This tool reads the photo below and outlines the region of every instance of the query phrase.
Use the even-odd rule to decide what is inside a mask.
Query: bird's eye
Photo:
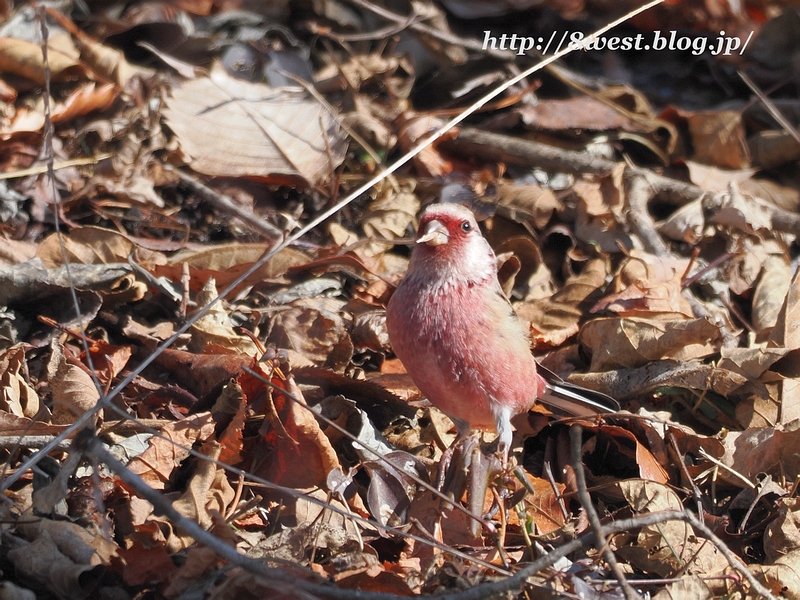
[[[468,232],[472,230],[472,227],[469,221],[463,221],[461,224],[461,230],[465,232]]]

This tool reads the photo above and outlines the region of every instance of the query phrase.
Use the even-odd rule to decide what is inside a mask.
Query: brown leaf
[[[91,531],[75,523],[28,516],[25,521],[19,524],[18,529],[28,540],[33,541],[46,532],[62,553],[75,563],[86,565],[94,565],[107,564],[117,553],[118,547],[115,543],[104,538],[99,531]]]
[[[697,575],[693,576],[683,576],[677,581],[670,583],[653,597],[653,600],[679,600],[687,598],[691,598],[694,600],[705,600],[713,597],[712,593],[702,576]]]
[[[379,52],[373,52],[369,54],[359,54],[351,57],[347,61],[329,65],[325,67],[317,74],[318,88],[360,89],[365,83],[374,82],[381,86],[385,86],[393,95],[406,99],[414,82],[412,61],[406,56],[386,56]],[[380,106],[377,110],[383,113],[384,107]]]
[[[758,379],[773,364],[784,357],[790,351],[780,348],[766,348],[762,347],[750,348],[724,348],[720,348],[721,359],[718,363],[719,368],[724,369],[738,373],[750,380]]]
[[[520,221],[530,219],[537,229],[542,229],[548,224],[554,213],[562,210],[563,206],[552,190],[546,189],[534,184],[512,184],[499,178],[493,184],[494,192],[489,200],[496,205],[498,211],[516,221]]]
[[[662,577],[671,577],[679,570],[705,575],[723,570],[728,563],[716,547],[696,535],[689,524],[681,521],[671,521],[666,523],[643,527],[637,536],[635,545],[624,545],[616,550],[634,565],[646,573],[652,573]],[[620,490],[631,507],[637,514],[652,513],[668,510],[683,511],[683,506],[679,497],[674,491],[665,485],[646,481],[631,480],[618,483]]]
[[[95,111],[106,109],[113,103],[119,93],[119,89],[110,83],[98,88],[94,82],[81,87],[70,95],[64,102],[56,105],[52,113],[51,118],[54,123],[67,122]]]
[[[482,546],[481,538],[472,534],[472,524],[474,520],[466,515],[463,511],[454,509],[442,509],[442,501],[430,492],[424,491],[416,495],[409,509],[409,519],[412,523],[419,522],[424,531],[432,533],[437,536],[437,541],[447,544],[459,545]],[[428,560],[435,559],[435,549],[422,545],[414,555],[423,560],[423,564]],[[412,532],[419,534],[417,530],[413,527]]]
[[[343,161],[347,143],[332,116],[318,102],[307,100],[304,93],[272,89],[267,86],[230,78],[222,72],[216,72],[213,77],[191,80],[175,86],[164,113],[167,123],[177,136],[190,166],[196,171],[206,175],[232,177],[240,176],[281,177],[283,181],[300,178],[310,185],[320,183]]]
[[[9,412],[18,417],[35,418],[40,412],[40,401],[38,395],[28,382],[28,372],[25,360],[25,352],[29,347],[22,344],[16,344],[0,353],[0,410]],[[12,435],[1,425],[0,429],[6,435]]]
[[[214,550],[205,546],[201,547],[194,546],[186,550],[186,562],[182,564],[176,572],[171,574],[168,587],[163,591],[164,598],[178,598],[189,588],[198,581],[204,580],[211,575],[213,571],[222,567],[224,562]],[[211,531],[214,535],[234,547],[240,541],[230,526],[218,515],[214,515],[214,525]]]
[[[657,281],[637,281],[627,287],[621,292],[607,296],[597,303],[590,312],[594,313],[605,311],[617,314],[626,317],[647,317],[659,319],[690,318],[694,315],[691,306],[682,294],[681,276],[677,274],[670,280],[665,282]]]
[[[758,336],[765,337],[769,335],[776,324],[790,288],[792,277],[790,266],[782,256],[770,256],[765,263],[762,274],[753,294],[751,322]]]
[[[634,399],[644,394],[656,392],[660,386],[712,391],[724,397],[728,397],[742,387],[748,380],[738,373],[721,369],[715,365],[704,364],[697,360],[678,361],[672,360],[648,362],[642,367],[604,372],[574,373],[568,377],[570,382],[603,392],[621,400]]]
[[[565,484],[556,482],[555,487],[548,480],[532,476],[526,472],[529,486],[534,490],[534,494],[526,494],[523,500],[528,518],[532,519],[535,529],[533,533],[537,535],[545,535],[563,528],[566,522],[563,512],[559,503],[559,499],[556,493],[563,494],[566,488]]]
[[[668,474],[649,449],[642,444],[632,432],[625,428],[613,425],[596,426],[586,423],[585,430],[596,433],[583,444],[582,460],[589,465],[594,465],[587,472],[587,478],[591,479],[593,485],[610,484],[618,479],[620,472],[635,472],[644,480],[665,484],[670,480]],[[597,456],[604,456],[606,461],[598,461]]]
[[[695,161],[687,160],[686,165],[689,171],[689,176],[691,181],[704,190],[720,192],[727,191],[731,182],[735,182],[740,185],[747,183],[757,173],[757,169],[742,169],[738,170],[722,169],[704,164]]]
[[[761,565],[757,564],[750,567],[753,572],[774,594],[789,598],[800,598],[800,550],[796,549],[777,559],[773,565]]]
[[[634,248],[629,252],[629,256],[624,262],[615,281],[615,291],[621,291],[626,287],[638,281],[668,282],[672,280],[678,275],[684,274],[689,266],[689,260],[674,255],[666,256],[659,256]]]
[[[634,123],[614,109],[595,99],[587,96],[578,97],[562,100],[542,100],[534,105],[528,105],[520,109],[525,125],[538,129],[551,130],[568,130],[577,129],[595,131],[618,129],[636,130]]]
[[[224,514],[235,496],[235,492],[228,482],[225,471],[209,460],[199,460],[197,468],[190,480],[186,491],[173,503],[173,507],[184,516],[194,521],[206,530],[212,526],[212,513]],[[172,532],[167,536],[166,545],[168,552],[173,553],[190,546],[195,542],[191,536],[176,528],[164,517],[150,517],[161,523],[162,528]],[[214,439],[205,442],[198,451],[216,461],[223,447]]]
[[[420,143],[426,136],[444,125],[443,121],[435,117],[427,115],[409,115],[403,115],[399,128],[398,140],[403,151],[407,152]],[[441,155],[434,144],[421,151],[413,160],[417,172],[433,177],[440,177],[453,171],[453,164]],[[441,138],[436,143],[448,138],[455,137],[456,133],[452,131]]]
[[[257,475],[284,486],[299,488],[306,488],[318,485],[324,486],[328,473],[335,468],[341,470],[339,459],[330,442],[321,430],[315,417],[307,408],[298,406],[296,402],[286,399],[287,405],[281,415],[287,435],[274,437],[275,450],[270,461],[264,463],[257,471]],[[302,393],[291,378],[285,384],[293,395],[303,401]]]
[[[120,374],[127,364],[134,351],[134,347],[127,345],[113,345],[103,341],[92,340],[91,344],[89,348],[91,359],[91,364],[100,380],[106,384],[110,385],[116,377]],[[88,361],[83,354],[84,362],[88,365]]]
[[[5,239],[0,247],[0,265],[14,265],[22,263],[34,257],[39,245],[31,242]]]
[[[31,80],[40,85],[44,83],[44,68],[41,44],[14,38],[1,38],[0,43],[0,72],[13,73]],[[48,42],[48,68],[56,80],[75,77],[82,72],[78,62],[78,52],[67,35],[53,36]]]
[[[692,139],[696,160],[730,169],[743,169],[750,165],[749,151],[745,139],[745,133],[740,111],[723,110],[721,111],[702,111],[688,114],[687,119],[688,125]]]
[[[85,369],[73,364],[69,363],[60,344],[54,342],[51,346],[52,353],[47,368],[53,399],[53,422],[66,424],[74,422],[76,418],[93,409],[101,397],[93,379]],[[94,415],[96,420],[99,415]]]
[[[742,432],[730,432],[723,442],[725,449],[724,463],[753,482],[760,473],[766,473],[780,479],[786,473],[800,473],[800,457],[796,451],[800,444],[800,428],[796,427],[800,422],[796,421],[785,426],[758,428],[751,428]],[[721,470],[719,474],[734,485],[741,486],[741,481]]]
[[[243,365],[249,365],[252,361],[252,357],[235,354],[197,354],[168,348],[156,359],[155,364],[169,372],[178,382],[200,399],[204,399],[213,392],[217,393],[227,381],[238,376],[241,372]]]
[[[222,394],[212,410],[212,414],[220,412],[230,413],[232,408],[233,416],[225,428],[217,437],[222,449],[218,458],[222,462],[233,466],[238,465],[242,458],[241,454],[243,443],[243,430],[247,414],[247,401],[240,386],[232,380],[225,388]]]
[[[135,249],[139,260],[147,263],[158,264],[163,264],[167,259],[160,253],[140,249],[125,235],[108,229],[96,227],[79,227],[71,230],[68,235],[50,235],[41,242],[35,255],[50,269],[64,264],[64,253],[70,264],[74,263],[92,265],[101,265],[115,263],[127,263],[129,257]]]
[[[604,262],[598,259],[586,264],[581,274],[571,277],[565,284],[563,288],[547,299],[530,301],[520,304],[515,307],[519,316],[530,323],[532,340],[538,345],[551,346],[558,346],[577,333],[584,311],[582,304],[605,283],[606,269]]]
[[[764,536],[764,549],[767,561],[773,563],[780,557],[793,551],[800,550],[800,511],[800,499],[786,497],[778,500],[778,517],[768,524]]]
[[[33,421],[29,418],[23,417],[18,417],[12,414],[0,412],[0,431],[7,436],[40,435],[57,435],[67,427],[67,425],[59,425],[41,422],[40,420]]]
[[[706,319],[659,321],[635,318],[609,318],[590,321],[583,326],[580,337],[581,343],[587,347],[592,355],[591,371],[601,371],[619,367],[634,367],[643,365],[651,361],[667,358],[682,360],[707,356],[715,351],[720,341],[719,328]]]
[[[317,385],[325,396],[341,395],[356,402],[359,407],[369,414],[370,419],[381,431],[389,426],[391,422],[401,416],[412,419],[416,413],[416,409],[409,407],[407,403],[401,399],[407,399],[406,395],[396,393],[398,388],[409,390],[414,385],[407,376],[394,377],[390,375],[363,380],[359,380],[324,368],[314,367],[293,368],[294,379],[301,385]],[[414,388],[413,395],[419,397],[419,392]],[[397,360],[394,364],[403,365]],[[403,382],[395,385],[399,381]]]
[[[602,252],[609,253],[618,252],[620,247],[631,248],[633,244],[629,236],[621,225],[612,220],[610,216],[590,218],[580,209],[574,230],[576,238],[589,245],[595,247]]]
[[[415,194],[409,191],[396,192],[387,186],[377,199],[370,204],[367,211],[360,220],[365,234],[371,239],[378,239],[391,240],[404,237],[412,226],[416,215],[420,208],[420,200]]]
[[[336,370],[343,368],[352,357],[354,349],[346,324],[334,300],[322,298],[296,300],[291,307],[276,313],[270,323],[270,330],[267,337],[267,344],[273,344],[279,348],[286,348],[291,350],[317,366],[327,366]]]
[[[120,550],[120,554],[125,562],[123,573],[124,580],[128,585],[135,586],[151,585],[157,583],[168,581],[177,569],[163,544],[155,544],[145,547],[140,541],[136,540],[127,548]]]
[[[12,105],[15,103],[18,96],[17,90],[16,90],[3,80],[0,80],[0,100],[8,104]]]
[[[800,347],[800,328],[796,327],[800,319],[800,269],[796,270],[791,282],[783,304],[781,308],[775,325],[769,338],[770,344],[776,346],[794,350]]]
[[[253,356],[258,353],[258,349],[250,337],[236,333],[234,329],[229,315],[222,302],[217,302],[208,312],[194,322],[189,329],[191,339],[188,345],[188,349],[193,352],[202,353],[206,352],[206,347],[214,347],[216,353],[228,352],[245,356]],[[207,306],[218,294],[214,279],[210,277],[203,289],[197,296],[196,301],[199,306]]]
[[[33,542],[9,551],[8,555],[17,572],[36,581],[60,597],[72,600],[82,600],[88,596],[98,581],[103,568],[82,564],[77,564],[65,556],[58,548],[47,531],[43,531]]]
[[[794,422],[800,422],[800,403],[796,402],[800,392],[800,379],[796,378],[785,378],[778,383],[780,397],[780,417],[777,422],[782,425],[789,426]]]
[[[667,444],[672,449],[671,443],[666,438],[674,439],[677,450],[684,468],[692,478],[698,481],[708,474],[710,468],[714,468],[712,462],[706,458],[702,460],[698,458],[705,454],[712,458],[721,459],[725,451],[723,444],[715,437],[697,434],[691,428],[677,424],[669,424],[666,428],[662,428],[657,422],[651,422],[652,429],[647,431],[659,431],[666,451]],[[669,451],[666,456],[670,461],[674,460],[675,454]],[[648,440],[653,440],[653,435],[648,435]],[[695,460],[687,460],[691,456]]]
[[[365,593],[374,592],[382,592],[395,595],[400,597],[413,595],[411,589],[402,575],[387,572],[382,569],[378,569],[378,573],[364,572],[359,573],[337,580],[338,585],[344,589],[350,589],[362,591]]]
[[[735,183],[731,183],[728,192],[720,192],[704,199],[704,209],[713,211],[707,222],[725,227],[731,227],[748,234],[759,232],[763,233],[772,229],[772,211],[766,203],[756,198],[746,197],[741,193]]]
[[[195,292],[202,289],[210,277],[214,278],[220,288],[224,288],[252,266],[268,249],[268,245],[264,244],[232,243],[206,246],[201,249],[184,250],[171,256],[168,265],[158,265],[152,268],[153,274],[176,282],[181,280],[183,264],[188,264],[190,268],[190,289]],[[292,248],[286,248],[279,252],[260,268],[249,276],[242,286],[247,286],[281,277],[290,267],[306,263],[308,259],[307,255]]]
[[[683,241],[692,245],[697,244],[702,238],[704,232],[705,222],[702,203],[702,197],[681,207],[670,215],[667,219],[658,225],[658,232],[674,240]]]
[[[540,283],[546,278],[549,285],[550,283],[549,272],[543,262],[541,251],[537,243],[527,236],[513,236],[507,238],[495,248],[499,265],[498,277],[507,296],[511,298],[514,291],[528,299],[533,294],[542,293],[542,289],[530,289]]]
[[[139,475],[154,489],[163,490],[170,479],[173,472],[189,454],[189,450],[197,440],[204,440],[213,435],[215,426],[211,413],[207,412],[190,416],[183,420],[168,425],[162,428],[159,437],[154,436],[149,439],[149,447],[144,453],[132,459],[128,465],[128,469]]]
[[[752,164],[763,169],[769,169],[778,168],[784,164],[793,162],[800,158],[800,144],[790,131],[762,130],[747,138],[748,147],[752,160]]]
[[[123,52],[109,47],[99,42],[76,27],[72,21],[56,10],[48,10],[48,14],[59,22],[61,26],[72,34],[75,44],[80,50],[81,61],[86,64],[89,68],[107,80],[114,81],[119,87],[126,88],[132,79],[140,77],[145,78],[150,76],[154,72],[144,67],[134,66],[126,60]]]

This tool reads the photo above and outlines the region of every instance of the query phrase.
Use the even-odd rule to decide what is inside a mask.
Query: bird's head
[[[428,207],[420,218],[419,231],[411,263],[424,263],[426,268],[442,277],[473,282],[483,281],[496,273],[496,259],[493,251],[482,235],[474,215],[468,208],[455,204],[435,204]]]

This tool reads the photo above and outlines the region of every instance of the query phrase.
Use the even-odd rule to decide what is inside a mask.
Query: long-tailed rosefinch
[[[506,458],[512,438],[511,417],[530,409],[538,399],[562,412],[577,416],[587,416],[620,409],[613,399],[586,390],[594,399],[582,396],[580,388],[562,382],[550,383],[542,377],[530,349],[527,327],[515,313],[498,282],[496,256],[483,236],[471,211],[456,204],[437,204],[429,206],[420,219],[419,233],[407,273],[389,302],[387,310],[387,327],[393,350],[423,394],[455,422],[460,437],[466,436],[472,429],[497,430],[500,450]]]

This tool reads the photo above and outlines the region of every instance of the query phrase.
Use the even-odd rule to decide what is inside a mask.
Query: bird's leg
[[[502,455],[502,468],[506,469],[508,462],[508,456],[511,446],[513,435],[511,420],[512,414],[510,408],[505,406],[495,410],[495,417],[498,436],[497,437],[497,452]]]
[[[467,460],[465,467],[467,478],[467,501],[470,512],[481,517],[481,521],[472,520],[470,524],[471,533],[476,537],[479,533],[479,526],[485,522],[484,508],[488,488],[497,473],[501,471],[499,459],[495,453],[487,453],[483,447],[478,445],[472,445],[469,454],[464,454]]]
[[[444,453],[440,461],[436,481],[438,489],[458,502],[467,493],[467,507],[474,518],[470,525],[471,533],[475,536],[479,535],[481,527],[489,527],[482,514],[489,481],[500,469],[500,462],[494,452],[486,453],[477,435],[472,432],[467,422],[453,419],[458,431],[457,437]],[[506,457],[511,440],[503,437],[505,451],[501,450]],[[505,431],[511,432],[510,422]]]
[[[467,506],[468,511],[474,518],[470,522],[470,530],[473,536],[478,536],[482,526],[491,532],[492,528],[482,516],[489,479],[499,467],[499,460],[493,455],[488,455],[484,452],[477,435],[473,434],[466,437],[457,439],[451,447],[452,451],[450,461],[446,468],[440,463],[440,478],[442,482],[439,489],[452,498],[454,502],[460,502],[466,493]]]

